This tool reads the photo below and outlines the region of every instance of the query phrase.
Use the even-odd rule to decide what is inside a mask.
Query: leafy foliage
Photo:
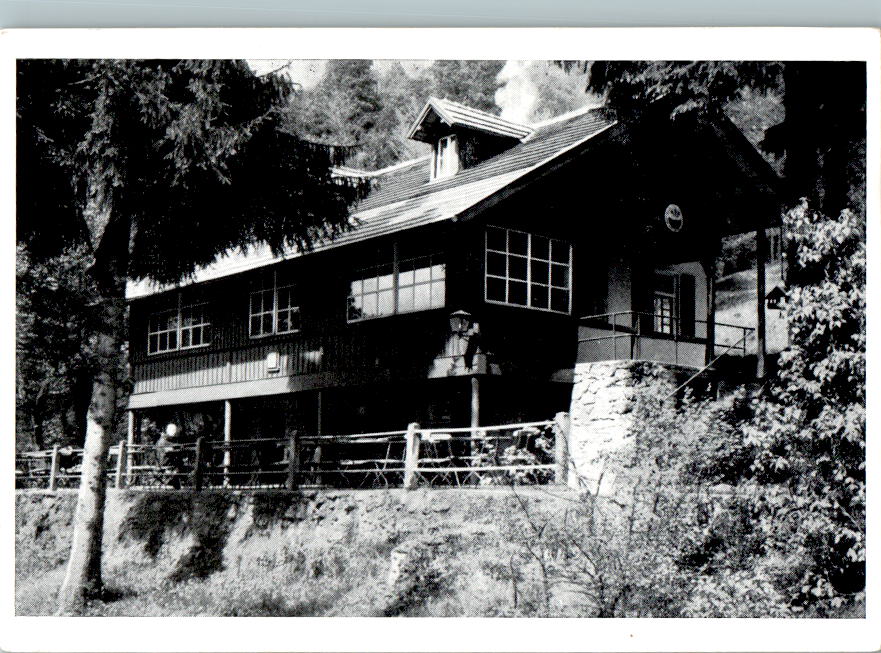
[[[737,98],[741,88],[765,88],[778,84],[782,70],[781,64],[773,62],[687,61],[596,61],[589,64],[590,77],[587,89],[605,95],[610,106],[626,117],[637,117],[645,110],[661,107],[673,117],[692,112],[719,113],[727,103]]]
[[[866,256],[864,223],[854,212],[843,211],[837,219],[824,216],[804,202],[784,216],[793,254],[786,314],[790,328],[791,346],[781,354],[779,379],[760,400],[749,441],[758,451],[753,465],[756,475],[782,475],[792,493],[777,509],[778,516],[788,516],[786,537],[797,543],[809,561],[798,590],[798,600],[805,604],[820,602],[833,608],[842,606],[846,596],[862,591],[865,580],[865,275]]]

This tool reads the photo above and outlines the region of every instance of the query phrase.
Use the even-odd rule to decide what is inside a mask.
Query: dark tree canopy
[[[109,235],[119,215],[131,220],[129,276],[148,277],[161,282],[176,282],[229,248],[262,240],[277,251],[286,245],[307,247],[315,240],[344,230],[348,206],[358,190],[334,182],[330,169],[342,156],[331,148],[310,144],[280,129],[279,108],[284,107],[291,87],[277,77],[256,77],[243,61],[90,61],[27,60],[18,66],[18,217],[19,239],[38,255],[56,254],[65,243],[84,242],[97,251]],[[111,207],[108,225],[84,225],[82,215],[92,197]]]
[[[865,63],[859,62],[641,61],[598,61],[593,62],[560,62],[564,67],[581,66],[589,70],[588,91],[604,94],[609,105],[624,120],[637,120],[647,112],[666,113],[673,119],[683,115],[719,115],[748,89],[777,91],[782,95],[783,117],[781,122],[768,128],[758,147],[782,160],[787,186],[784,205],[791,206],[801,197],[808,197],[816,207],[833,214],[846,207],[862,211],[864,170],[866,79]]]

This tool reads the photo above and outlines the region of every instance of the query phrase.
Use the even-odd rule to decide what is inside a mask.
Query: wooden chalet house
[[[766,227],[778,214],[773,171],[731,122],[720,120],[646,118],[637,123],[618,122],[602,109],[579,111],[533,125],[519,124],[445,100],[430,98],[408,135],[433,146],[432,155],[374,172],[339,172],[369,176],[374,190],[351,212],[352,230],[304,255],[295,251],[279,259],[263,248],[233,253],[198,272],[192,282],[173,288],[130,283],[130,352],[134,383],[129,405],[132,429],[149,413],[160,424],[183,412],[201,413],[212,437],[281,437],[291,429],[320,435],[401,429],[414,420],[426,427],[465,426],[545,419],[569,408],[576,365],[612,359],[646,359],[698,369],[746,332],[714,326],[712,267],[722,236]]]

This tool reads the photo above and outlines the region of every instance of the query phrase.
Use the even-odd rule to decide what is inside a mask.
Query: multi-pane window
[[[695,335],[695,281],[693,276],[688,274],[658,273],[654,275],[652,294],[652,322],[654,333],[674,335],[690,337]]]
[[[459,165],[458,146],[457,140],[455,135],[449,135],[439,139],[434,151],[432,174],[432,179],[440,179],[454,175],[458,170]]]
[[[571,312],[571,290],[572,246],[566,241],[510,229],[488,227],[486,233],[486,274],[485,299],[489,301],[563,313]]]
[[[204,346],[210,344],[210,322],[207,312],[207,304],[189,305],[156,313],[150,316],[148,323],[148,353],[152,354]]]
[[[351,279],[348,300],[348,320],[352,321],[396,314],[439,308],[445,306],[445,278],[446,268],[439,254],[424,255],[399,260],[393,251],[388,253],[389,260],[355,270]]]
[[[674,296],[656,293],[654,297],[654,330],[658,333],[670,334],[674,333]]]
[[[292,333],[300,330],[300,311],[294,284],[278,285],[284,282],[279,279],[277,272],[273,271],[271,275],[267,276],[260,288],[250,293],[249,325],[249,332],[251,337],[259,337],[276,334]]]

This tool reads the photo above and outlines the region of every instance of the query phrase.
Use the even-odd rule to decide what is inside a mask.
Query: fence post
[[[569,451],[568,446],[570,431],[570,413],[560,412],[555,415],[554,421],[555,439],[555,483],[559,485],[568,485],[569,459]]]
[[[194,488],[197,492],[202,489],[203,477],[203,467],[204,445],[204,437],[199,437],[196,442],[195,449],[194,476]]]
[[[290,433],[288,443],[288,460],[286,486],[287,490],[293,490],[296,486],[296,480],[300,465],[299,465],[298,432],[295,430]]]
[[[49,490],[57,490],[57,484],[59,471],[60,461],[59,445],[55,444],[53,447],[51,457],[49,483]]]
[[[406,435],[406,442],[404,468],[404,480],[403,484],[405,489],[413,489],[417,488],[416,470],[418,466],[420,443],[419,424],[415,422],[408,424]]]
[[[127,457],[126,453],[127,445],[126,440],[120,440],[116,467],[115,480],[115,488],[119,489],[124,487],[125,470]]]

